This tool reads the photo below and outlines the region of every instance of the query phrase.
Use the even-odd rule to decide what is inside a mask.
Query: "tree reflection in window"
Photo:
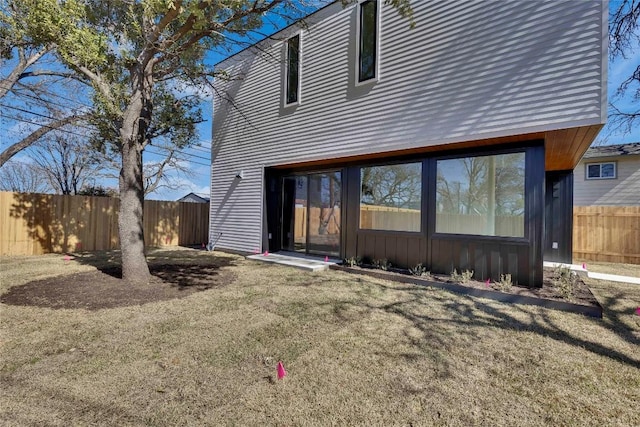
[[[525,153],[514,153],[494,156],[481,156],[437,161],[436,210],[436,232],[496,236],[524,237],[524,211]]]
[[[369,167],[361,168],[361,193],[360,216],[360,228],[399,231],[420,231],[421,206],[422,194],[422,163],[412,163]]]

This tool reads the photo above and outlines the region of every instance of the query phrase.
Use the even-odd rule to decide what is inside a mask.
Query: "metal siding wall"
[[[373,85],[354,87],[355,11],[354,5],[344,8],[339,1],[308,18],[309,29],[302,32],[302,59],[301,106],[282,108],[283,45],[279,41],[262,53],[248,50],[220,64],[220,68],[242,78],[226,82],[219,80],[214,112],[211,233],[224,232],[218,246],[231,249],[251,251],[261,244],[261,165],[268,166],[410,148],[600,123],[602,114],[603,58],[603,3],[596,1],[554,1],[543,2],[500,1],[450,2],[413,1],[416,29],[410,30],[407,22],[390,7],[382,7],[380,81]],[[235,171],[243,169],[246,177],[234,185]],[[278,35],[284,37],[297,30],[291,27]]]
[[[577,206],[593,206],[597,205],[610,206],[640,206],[640,156],[615,156],[617,157],[595,158],[583,159],[574,170],[575,181],[574,198],[574,204]],[[613,161],[617,163],[617,179],[589,180],[585,180],[585,163],[610,162]]]

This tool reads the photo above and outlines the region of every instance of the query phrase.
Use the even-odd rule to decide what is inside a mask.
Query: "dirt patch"
[[[9,305],[32,306],[60,309],[80,309],[95,310],[137,305],[186,297],[194,293],[225,286],[233,282],[235,278],[233,272],[216,265],[188,264],[168,264],[164,265],[151,265],[152,280],[147,284],[131,284],[123,281],[120,267],[107,267],[97,270],[52,277],[13,287],[6,293],[0,297],[1,302]]]
[[[419,278],[437,283],[454,284],[454,285],[486,291],[494,291],[512,295],[564,302],[591,307],[600,307],[599,303],[589,288],[584,282],[580,276],[574,275],[571,288],[570,295],[563,294],[562,288],[558,285],[559,273],[556,269],[545,268],[543,271],[543,283],[541,287],[529,287],[514,285],[507,288],[501,288],[498,283],[491,281],[487,282],[471,279],[464,282],[453,280],[450,275],[436,274],[430,274],[419,276]],[[392,268],[387,271],[381,270],[369,265],[346,267],[354,271],[362,271],[375,272],[385,274],[389,274],[389,279],[393,281],[393,276],[407,276],[412,277],[407,270]]]
[[[584,282],[579,276],[575,277],[575,281],[572,288],[571,294],[568,298],[564,296],[556,283],[559,274],[553,269],[545,268],[543,271],[543,282],[542,287],[527,287],[514,285],[507,289],[499,289],[495,282],[483,282],[475,280],[471,280],[461,285],[481,289],[489,289],[511,294],[561,301],[569,301],[573,303],[584,305],[598,305],[597,300]],[[440,275],[432,275],[437,280],[443,282],[452,282],[450,276]]]

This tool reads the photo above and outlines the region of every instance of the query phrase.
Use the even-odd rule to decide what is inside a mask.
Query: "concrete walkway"
[[[616,275],[602,273],[592,272],[585,269],[580,265],[572,264],[565,264],[545,261],[543,264],[544,267],[554,268],[558,266],[568,267],[579,275],[584,276],[595,279],[602,280],[626,283],[636,284],[640,285],[640,277],[636,277]]]
[[[311,256],[289,252],[277,252],[279,253],[257,254],[248,256],[247,259],[290,266],[310,271],[318,271],[327,270],[330,265],[340,263],[341,260],[334,258],[328,258],[328,261],[325,261],[325,257],[319,256]]]

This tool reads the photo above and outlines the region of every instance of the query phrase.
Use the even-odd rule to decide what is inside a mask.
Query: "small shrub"
[[[374,260],[374,267],[378,269],[380,269],[384,271],[388,271],[391,267],[392,265],[385,257],[384,259],[380,259]]]
[[[552,281],[557,291],[562,298],[569,300],[572,298],[577,280],[577,276],[575,272],[571,271],[568,267],[559,266],[554,269],[554,278]]]
[[[342,263],[350,267],[358,266],[362,265],[362,261],[361,258],[356,256],[356,257],[345,258]]]
[[[410,268],[409,267],[409,271],[412,275],[420,277],[430,277],[430,271],[428,271],[426,267],[421,263],[420,263],[415,266],[416,267]]]
[[[494,289],[496,289],[505,292],[510,290],[513,284],[511,274],[502,274],[500,277],[500,281],[498,282],[494,282]]]
[[[451,277],[452,281],[458,282],[464,284],[468,283],[471,279],[475,271],[471,270],[465,270],[458,273],[456,268],[451,273]]]

